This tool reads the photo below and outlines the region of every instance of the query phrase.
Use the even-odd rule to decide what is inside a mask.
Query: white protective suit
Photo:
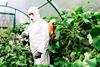
[[[47,22],[40,18],[39,11],[36,7],[31,7],[28,11],[28,13],[32,13],[35,14],[30,16],[30,20],[31,22],[29,26],[22,34],[25,33],[27,35],[29,35],[30,46],[31,52],[32,50],[33,58],[37,52],[41,52],[42,54],[41,53],[41,58],[35,59],[34,57],[34,64],[38,64],[36,65],[41,64],[49,64],[50,60],[49,59],[49,55],[47,51],[47,49],[49,45],[48,46],[49,42],[49,26]]]

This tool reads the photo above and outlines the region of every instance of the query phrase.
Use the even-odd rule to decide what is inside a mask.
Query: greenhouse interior
[[[0,0],[0,67],[100,67],[100,0]]]

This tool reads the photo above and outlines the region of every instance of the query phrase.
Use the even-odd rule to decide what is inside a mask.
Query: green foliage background
[[[58,66],[63,67],[97,67],[95,66],[99,67],[100,65],[100,61],[97,60],[100,60],[100,36],[99,38],[100,34],[100,24],[99,26],[100,18],[100,12],[87,11],[87,12],[81,7],[76,9],[72,12],[70,12],[62,11],[61,15],[62,13],[63,20],[60,20],[56,17],[51,17],[46,19],[53,20],[51,19],[56,20],[55,25],[55,40],[52,44],[51,42],[51,47],[49,49],[53,63],[55,66],[60,67]],[[85,57],[90,56],[87,58]]]

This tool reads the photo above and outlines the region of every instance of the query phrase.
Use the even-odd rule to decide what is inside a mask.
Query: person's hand
[[[35,59],[41,58],[41,54],[43,53],[37,52],[35,56]]]
[[[21,36],[23,38],[27,37],[28,35],[26,33],[22,33]]]

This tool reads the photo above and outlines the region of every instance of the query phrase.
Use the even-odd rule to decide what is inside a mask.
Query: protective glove
[[[27,37],[28,39],[28,35],[26,33],[22,33],[21,36],[23,38]]]
[[[41,52],[37,52],[35,56],[35,59],[41,58],[41,54],[43,54]]]
[[[20,41],[24,44],[23,45],[29,44],[29,35],[27,35],[27,34],[23,32],[20,37]]]

